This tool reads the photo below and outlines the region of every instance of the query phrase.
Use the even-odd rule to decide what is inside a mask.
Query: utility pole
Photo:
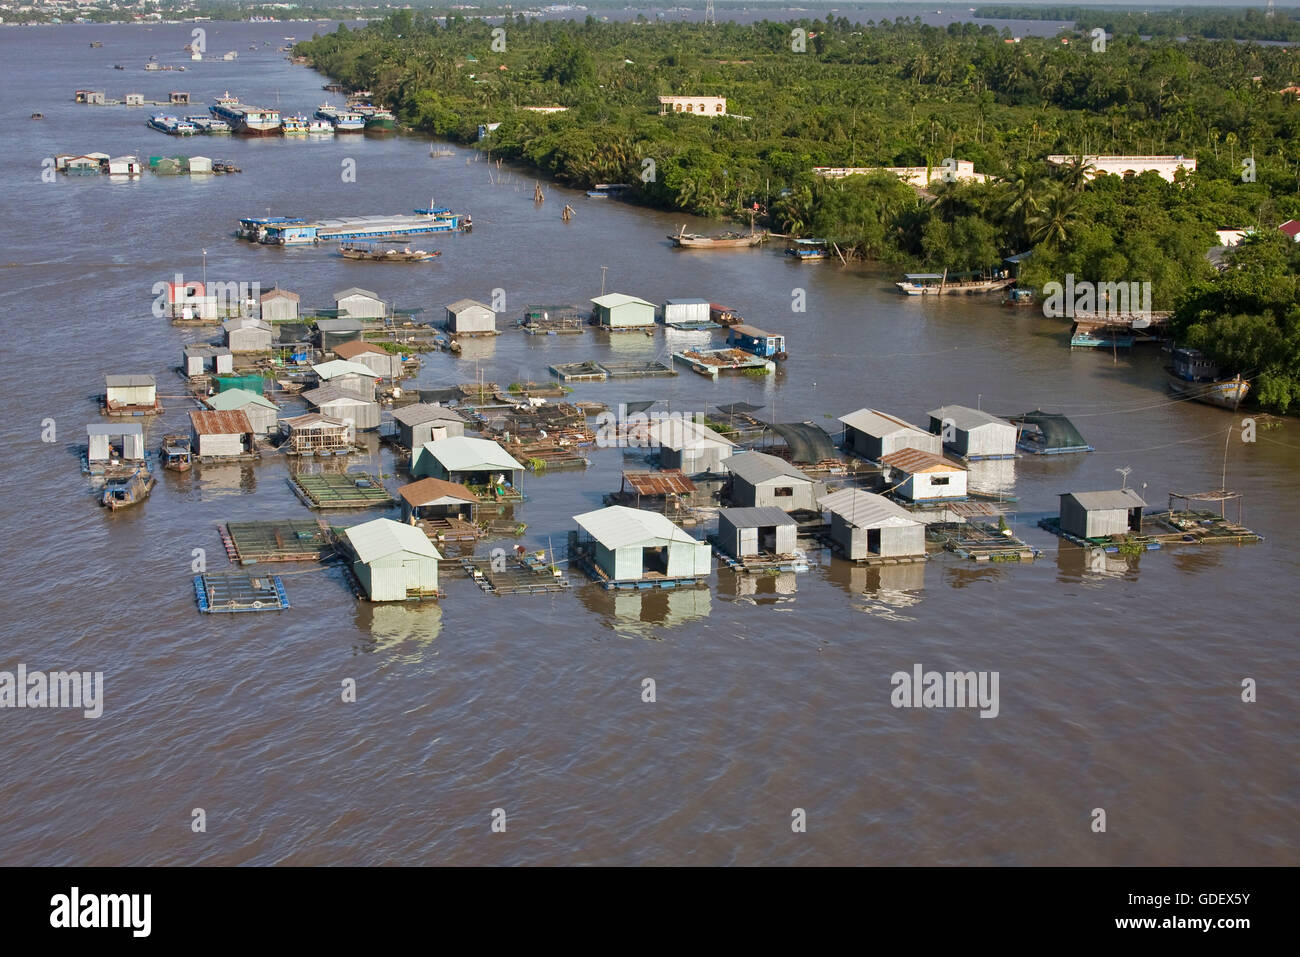
[[[715,13],[713,0],[707,0],[705,15],[705,23],[710,26],[716,26]],[[1273,0],[1269,0],[1269,5],[1270,11],[1272,10]]]
[[[601,295],[604,296],[605,294],[606,276],[607,266],[601,265],[602,274]]]

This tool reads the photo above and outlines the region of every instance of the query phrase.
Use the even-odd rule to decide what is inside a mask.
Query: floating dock
[[[769,553],[737,559],[720,548],[717,537],[712,535],[707,538],[713,548],[714,552],[721,562],[733,571],[751,574],[774,572],[807,572],[810,567],[806,557],[795,555],[777,555]]]
[[[945,549],[952,552],[959,558],[969,558],[977,562],[1030,561],[1041,555],[1039,551],[1013,535],[1003,533],[997,525],[974,522],[934,524],[927,528],[927,537],[942,544]]]
[[[277,521],[233,522],[217,527],[227,554],[233,563],[244,565],[268,562],[316,561],[327,556],[333,549],[327,526],[320,521],[287,519]]]
[[[751,369],[759,369],[769,372],[775,371],[775,362],[742,350],[733,348],[723,348],[706,350],[685,350],[671,354],[674,360],[687,364],[697,373],[715,378],[723,371],[745,371]]]
[[[513,557],[507,560],[502,568],[498,559],[498,570],[493,570],[493,560],[489,557],[467,557],[459,560],[467,574],[485,593],[498,595],[539,594],[568,590],[571,584],[567,577],[551,573],[549,564],[542,562],[527,563]]]
[[[549,371],[558,378],[565,382],[603,382],[607,380],[608,374],[599,364],[593,361],[585,361],[573,363],[562,363],[549,366]]]
[[[201,613],[219,613],[265,611],[280,611],[291,607],[279,576],[255,576],[228,573],[197,575],[193,580],[196,598]]]
[[[675,578],[670,578],[658,572],[646,572],[644,578],[617,580],[610,578],[596,563],[592,554],[595,542],[574,542],[569,544],[569,561],[583,570],[592,580],[608,590],[645,590],[695,587],[700,588],[707,587],[707,576]]]
[[[1110,554],[1159,550],[1167,545],[1186,544],[1250,544],[1264,541],[1264,536],[1217,513],[1208,511],[1169,511],[1142,516],[1142,532],[1085,539],[1060,530],[1059,518],[1051,517],[1040,520],[1039,527],[1084,548],[1101,548]]]
[[[297,495],[310,507],[320,509],[344,509],[363,508],[388,505],[394,500],[378,477],[365,473],[332,473],[315,474],[294,473],[288,481]]]

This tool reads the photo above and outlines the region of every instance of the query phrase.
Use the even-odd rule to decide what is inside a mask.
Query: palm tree
[[[1079,192],[1096,173],[1096,168],[1094,164],[1087,162],[1083,155],[1071,158],[1060,167],[1060,180],[1063,186],[1071,192]]]
[[[1008,179],[1000,210],[1004,226],[1018,238],[1027,238],[1029,224],[1039,213],[1042,196],[1042,181],[1035,168],[1027,164],[1019,164]]]
[[[1076,196],[1062,188],[1057,188],[1049,193],[1040,210],[1028,223],[1032,231],[1030,237],[1036,243],[1041,243],[1050,249],[1055,249],[1065,242],[1073,225],[1074,218],[1073,207]]]

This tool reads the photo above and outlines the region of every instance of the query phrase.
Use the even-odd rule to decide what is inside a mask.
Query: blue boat
[[[728,328],[727,345],[763,358],[770,358],[780,360],[787,358],[784,335],[770,333],[746,324],[737,324]]]
[[[794,239],[785,251],[785,255],[791,257],[793,261],[801,262],[822,260],[829,256],[829,244],[827,240],[821,239]]]

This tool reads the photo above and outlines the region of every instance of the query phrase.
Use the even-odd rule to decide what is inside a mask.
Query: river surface
[[[1296,606],[1300,434],[1292,423],[1243,444],[1224,411],[1168,399],[1159,352],[1071,353],[1063,323],[987,301],[909,301],[868,268],[783,262],[779,247],[712,255],[675,253],[665,234],[710,225],[550,186],[539,208],[527,171],[496,170],[467,149],[437,160],[421,138],[170,140],[143,125],[151,109],[74,105],[77,87],[162,98],[180,88],[205,105],[224,92],[309,113],[323,97],[321,77],[274,52],[286,35],[310,36],[308,24],[206,24],[209,52],[240,55],[180,72],[143,72],[148,56],[182,66],[192,25],[0,29],[5,85],[1,140],[4,470],[0,668],[102,670],[105,714],[95,721],[68,710],[0,711],[0,860],[12,864],[1176,864],[1296,864],[1299,718]],[[578,386],[574,398],[609,402],[660,399],[685,412],[746,400],[776,421],[823,421],[867,405],[916,421],[944,402],[1010,413],[1041,407],[1070,414],[1098,452],[1001,464],[984,482],[1015,482],[1014,530],[1044,553],[1035,563],[983,567],[944,554],[922,567],[858,569],[816,552],[810,572],[745,582],[718,571],[706,590],[615,595],[579,578],[570,594],[492,599],[445,565],[442,604],[375,606],[355,601],[338,566],[279,565],[292,608],[277,614],[200,616],[191,587],[193,550],[224,569],[218,522],[312,516],[289,490],[283,459],[164,475],[144,506],[111,515],[94,505],[78,459],[105,373],[153,373],[164,396],[180,396],[180,348],[210,335],[151,317],[152,286],[178,273],[201,279],[205,249],[207,279],[279,284],[326,308],[334,291],[357,285],[434,316],[453,299],[505,294],[507,318],[530,302],[582,302],[605,287],[657,301],[677,296],[729,301],[753,323],[787,334],[791,356],[774,378],[709,381],[697,375]],[[1036,528],[1063,491],[1118,488],[1122,466],[1149,501],[1227,484],[1245,494],[1245,520],[1268,540],[1245,547],[1169,548],[1092,568],[1081,551]],[[344,262],[322,248],[268,249],[232,238],[237,216],[272,214],[312,217],[406,212],[431,200],[474,215],[473,233],[432,240],[444,253],[434,265],[403,267]],[[547,378],[548,364],[604,356],[657,358],[677,339],[526,336],[508,330],[455,356],[426,354],[418,386]],[[597,448],[587,472],[526,476],[526,545],[561,548],[573,519],[619,486],[623,451]],[[88,151],[209,154],[237,162],[241,176],[41,179],[43,158]],[[890,674],[923,668],[999,672],[1001,713],[892,708]],[[164,398],[167,413],[149,427],[150,441],[187,425],[187,402]],[[353,462],[399,476],[372,438],[372,453]],[[1258,702],[1241,701],[1242,679],[1258,681]],[[1093,808],[1106,809],[1107,832],[1092,832]],[[656,702],[641,701],[645,677],[656,679]],[[807,812],[807,833],[791,830],[795,808]],[[357,681],[356,703],[340,700],[347,678]],[[56,422],[57,442],[42,442],[43,420]],[[506,812],[506,833],[490,830],[496,808]],[[191,829],[194,808],[205,810],[206,832]]]

